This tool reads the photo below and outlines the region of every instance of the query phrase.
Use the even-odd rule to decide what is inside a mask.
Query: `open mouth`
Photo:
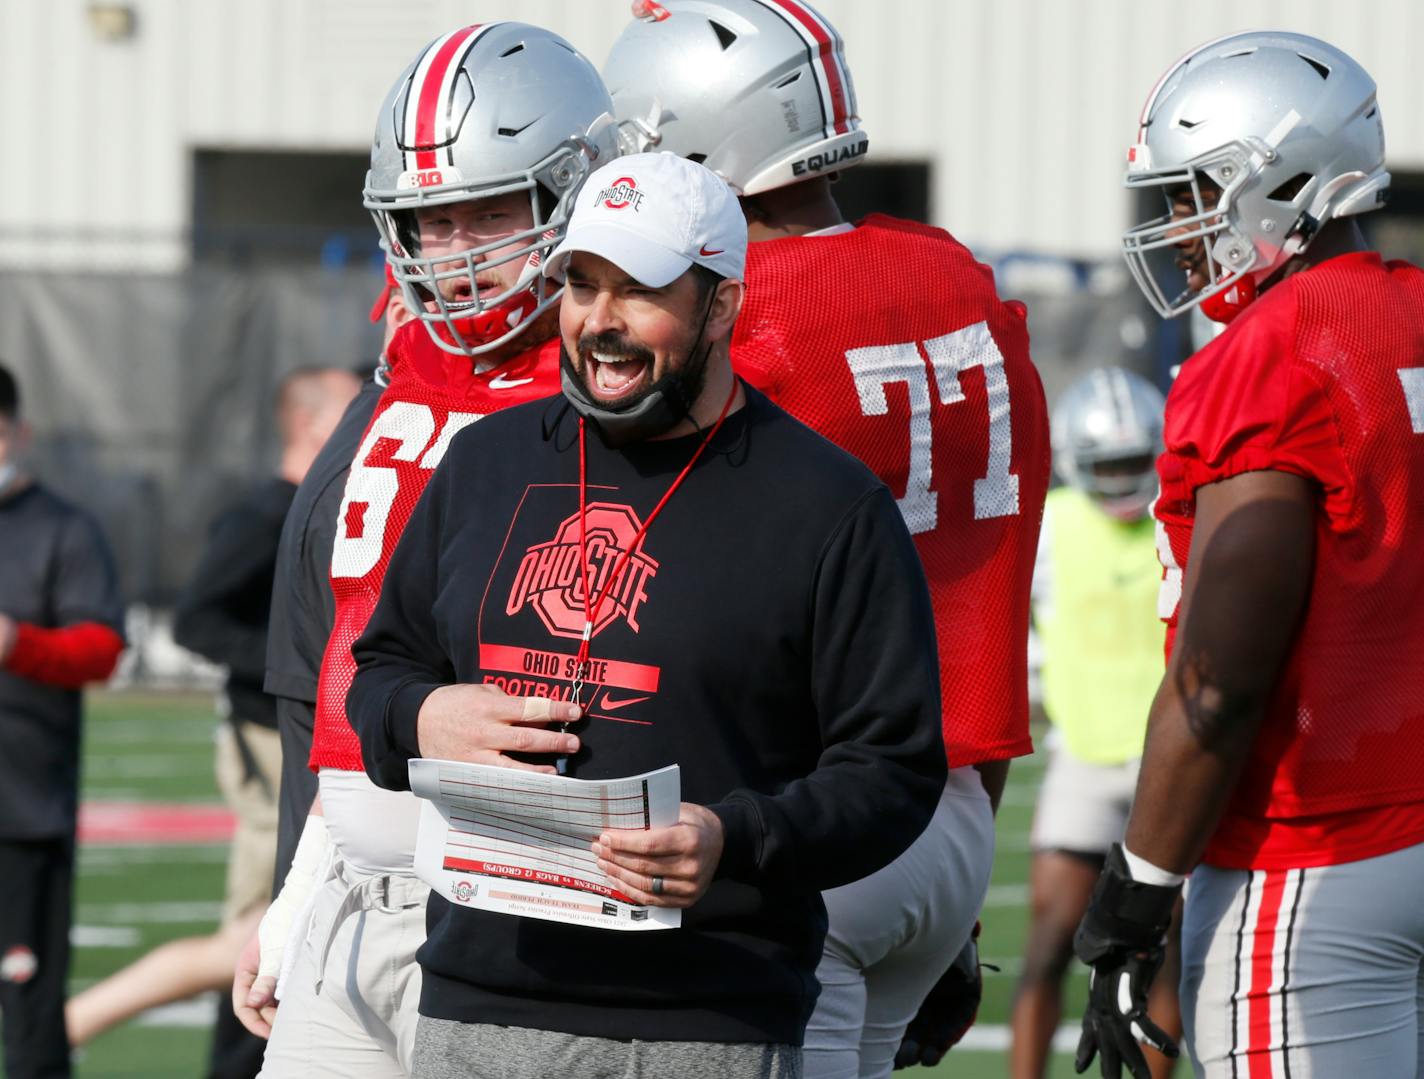
[[[473,315],[482,310],[483,306],[504,293],[504,287],[497,278],[477,278],[475,289],[471,287],[468,277],[462,277],[439,282],[444,310],[454,317]],[[433,312],[442,309],[433,297],[426,302],[427,309]]]
[[[1174,261],[1177,267],[1185,274],[1187,289],[1193,292],[1199,292],[1209,284],[1206,263],[1205,252],[1199,249],[1179,254]]]
[[[650,375],[651,362],[648,358],[587,350],[584,354],[585,364],[592,377],[586,381],[589,390],[603,402],[616,402],[625,399],[639,391]]]
[[[481,301],[489,301],[501,295],[505,290],[504,285],[496,277],[478,277],[476,281],[477,295]],[[468,288],[465,292],[468,296]]]

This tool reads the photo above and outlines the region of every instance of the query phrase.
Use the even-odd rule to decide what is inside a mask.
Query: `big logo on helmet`
[[[461,183],[463,178],[459,170],[451,166],[444,167],[404,171],[398,176],[396,186],[398,190],[407,190],[439,186],[449,183]]]
[[[646,586],[655,576],[660,564],[643,552],[641,541],[632,548],[642,523],[630,506],[594,502],[586,508],[586,540],[589,588],[594,599],[608,586],[609,590],[593,627],[594,636],[621,617],[635,633],[639,631],[638,613],[647,598]],[[506,613],[512,617],[531,605],[552,636],[580,639],[586,615],[580,561],[580,519],[577,513],[562,521],[552,541],[532,546],[521,559],[506,605]],[[621,556],[627,554],[616,582],[608,583]]]
[[[595,202],[613,210],[621,210],[630,207],[636,212],[640,212],[640,206],[645,194],[637,189],[636,181],[631,177],[625,176],[617,179],[598,193]]]

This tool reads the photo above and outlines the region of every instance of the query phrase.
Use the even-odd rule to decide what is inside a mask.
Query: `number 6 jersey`
[[[1049,470],[1048,422],[1041,382],[1029,356],[1024,307],[998,299],[991,271],[942,229],[873,214],[856,226],[749,245],[746,272],[748,295],[732,341],[736,371],[802,422],[861,459],[891,488],[918,548],[933,600],[941,674],[944,740],[951,767],[1020,756],[1033,751],[1028,729],[1027,648],[1030,584]]]
[[[1203,860],[1227,868],[1280,869],[1335,864],[1384,854],[1424,839],[1424,389],[1424,273],[1405,262],[1383,262],[1375,252],[1339,256],[1281,281],[1184,366],[1166,404],[1165,453],[1160,460],[1159,551],[1166,569],[1160,606],[1172,648],[1199,487],[1247,472],[1270,469],[1302,476],[1317,489],[1314,566],[1308,603],[1239,782]]]
[[[452,357],[437,349],[418,320],[402,327],[392,344],[393,369],[390,384],[379,401],[352,464],[338,518],[330,575],[336,610],[319,677],[311,767],[363,771],[360,744],[346,717],[345,699],[356,671],[351,645],[362,634],[379,597],[386,568],[413,509],[455,434],[484,415],[559,392],[559,342],[556,337],[482,374],[474,374],[466,357]]]

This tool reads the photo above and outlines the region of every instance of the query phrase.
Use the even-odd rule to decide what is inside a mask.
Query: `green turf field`
[[[222,892],[224,850],[214,846],[95,846],[80,850],[73,987],[88,985],[165,940],[209,931],[215,924]],[[89,697],[85,749],[84,798],[109,801],[217,802],[212,773],[213,710],[210,697],[189,694],[94,693]],[[1002,973],[986,972],[985,1000],[972,1039],[981,1044],[1002,1044],[1026,920],[1027,834],[1042,761],[1032,758],[1015,763],[999,816],[998,853],[980,941],[985,960],[1001,966]],[[84,1079],[126,1076],[153,1079],[187,1079],[203,1075],[212,1001],[154,1012],[98,1038],[85,1051],[77,1072]],[[904,1074],[989,1079],[1007,1075],[1005,1050],[960,1048],[935,1070],[917,1069]],[[1086,993],[1086,976],[1076,976],[1069,988],[1069,1009],[1080,1005]],[[1059,1053],[1051,1075],[1072,1076],[1070,1054]]]

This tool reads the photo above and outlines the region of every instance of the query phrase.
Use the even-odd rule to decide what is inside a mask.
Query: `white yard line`
[[[183,924],[216,923],[221,915],[222,903],[218,901],[160,901],[156,902],[83,903],[76,909],[76,919],[83,923],[105,925],[125,925],[174,923]]]
[[[76,925],[70,929],[70,942],[74,948],[125,948],[137,946],[141,941],[142,934],[138,929],[131,926],[108,926]]]

